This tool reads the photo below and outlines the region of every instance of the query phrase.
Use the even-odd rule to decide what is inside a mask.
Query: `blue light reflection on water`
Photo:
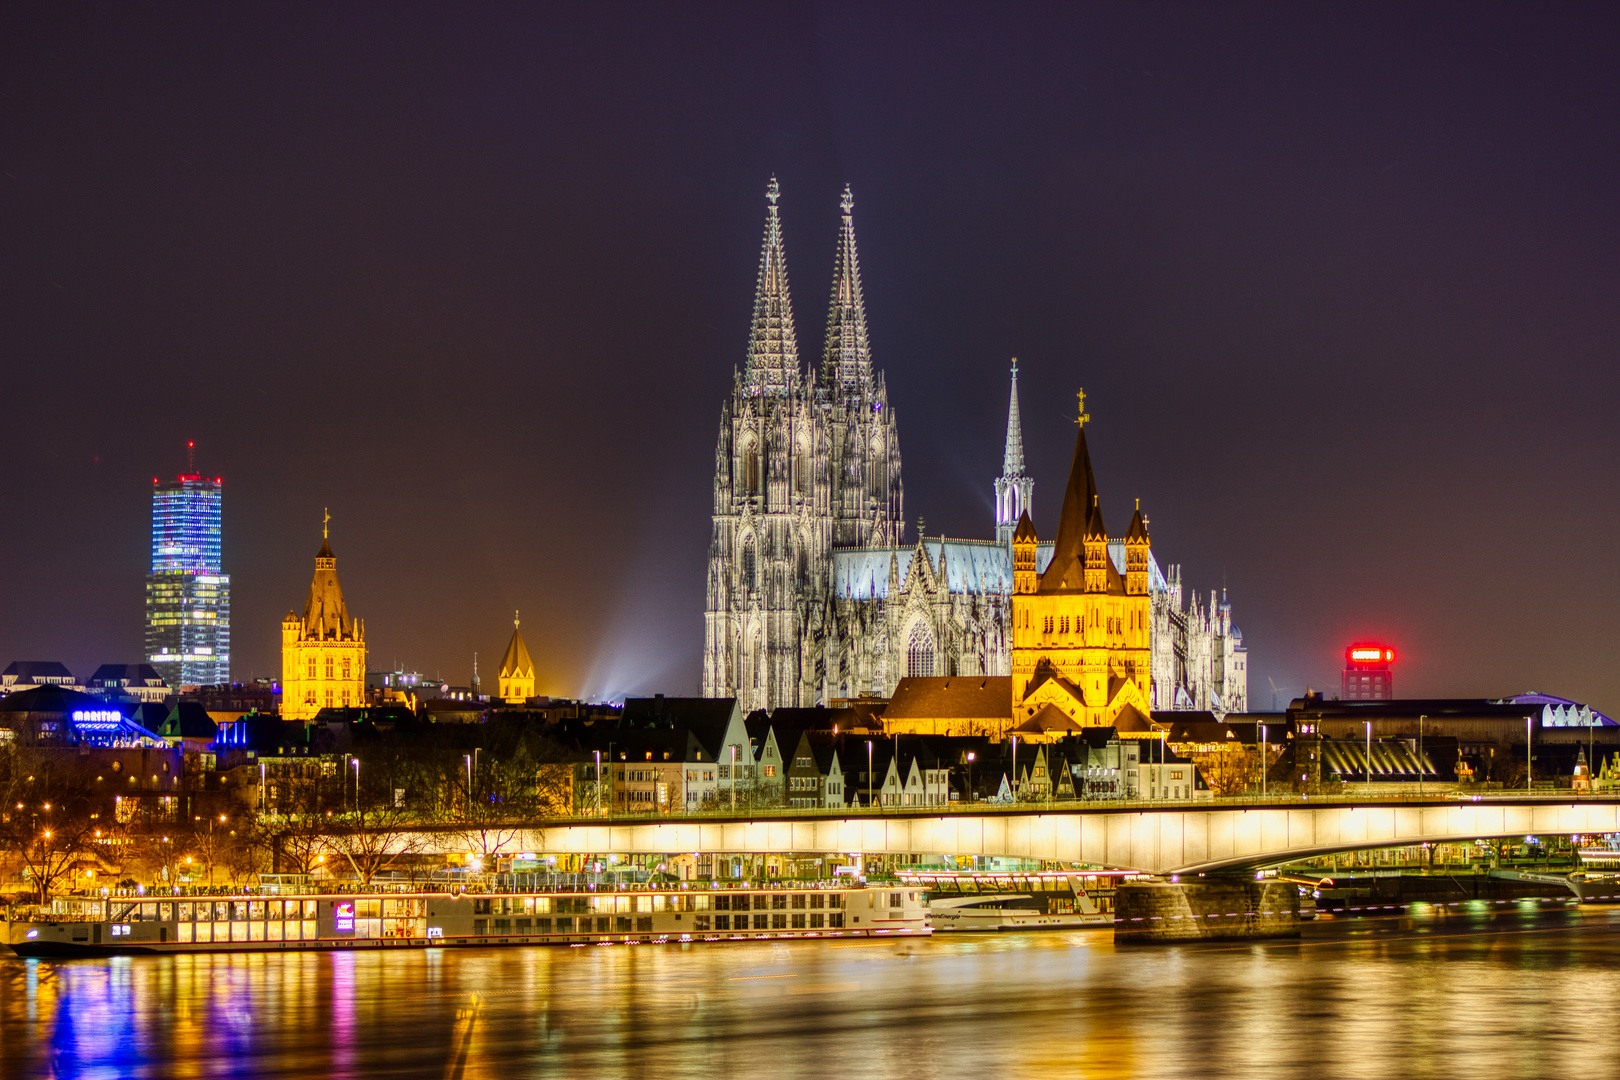
[[[649,1074],[661,1076],[806,1075],[1128,1076],[1188,1072],[1205,1075],[1538,1076],[1558,1071],[1546,1055],[1580,1063],[1583,1076],[1620,1076],[1620,1058],[1609,1052],[1611,1004],[1620,993],[1620,911],[1517,910],[1484,913],[1456,911],[1318,924],[1299,942],[1116,947],[1107,933],[944,937],[912,942],[810,941],[729,945],[138,957],[69,962],[0,960],[0,1076],[391,1076],[478,1077]]]

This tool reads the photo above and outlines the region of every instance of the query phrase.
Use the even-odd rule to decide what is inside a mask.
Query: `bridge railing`
[[[1620,802],[1620,794],[1516,789],[1481,792],[1385,793],[1364,794],[1350,790],[1309,794],[1244,795],[1193,799],[1057,799],[1031,798],[1010,802],[900,803],[822,807],[744,806],[722,808],[586,812],[540,816],[506,822],[506,827],[532,828],[660,824],[678,824],[912,817],[1146,812],[1337,807],[1440,806],[1509,802],[1522,803]],[[454,820],[424,820],[411,827],[421,831],[458,831],[469,826]]]

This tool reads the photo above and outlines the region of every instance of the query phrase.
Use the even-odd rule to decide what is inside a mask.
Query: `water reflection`
[[[1620,1056],[1609,1052],[1610,1005],[1620,987],[1620,914],[1605,909],[1465,912],[1430,909],[1408,916],[1317,924],[1298,942],[1115,947],[1107,933],[960,937],[911,942],[840,941],[737,945],[141,958],[68,962],[0,960],[0,1076],[490,1077],[642,1074],[664,1076],[923,1075],[1108,1077],[1145,1075],[1534,1076],[1568,1072],[1604,1077],[1620,1071]]]

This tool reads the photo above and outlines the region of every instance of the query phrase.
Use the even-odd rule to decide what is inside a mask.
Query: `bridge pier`
[[[1271,879],[1262,881],[1217,878],[1188,882],[1134,882],[1121,884],[1116,892],[1115,940],[1124,943],[1150,943],[1290,937],[1300,936],[1298,887],[1291,882]]]

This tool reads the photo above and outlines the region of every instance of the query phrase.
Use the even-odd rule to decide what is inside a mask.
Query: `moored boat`
[[[921,875],[908,879],[927,886],[927,921],[935,932],[987,932],[1017,930],[1109,929],[1114,925],[1110,891],[1099,897],[1073,876],[1057,873],[998,875]]]
[[[260,952],[337,949],[535,945],[587,945],[738,941],[772,938],[854,937],[928,935],[924,891],[900,886],[821,887],[774,883],[738,888],[635,889],[571,892],[388,891],[62,899],[27,920],[8,923],[10,948],[24,957],[67,957],[141,953]]]

